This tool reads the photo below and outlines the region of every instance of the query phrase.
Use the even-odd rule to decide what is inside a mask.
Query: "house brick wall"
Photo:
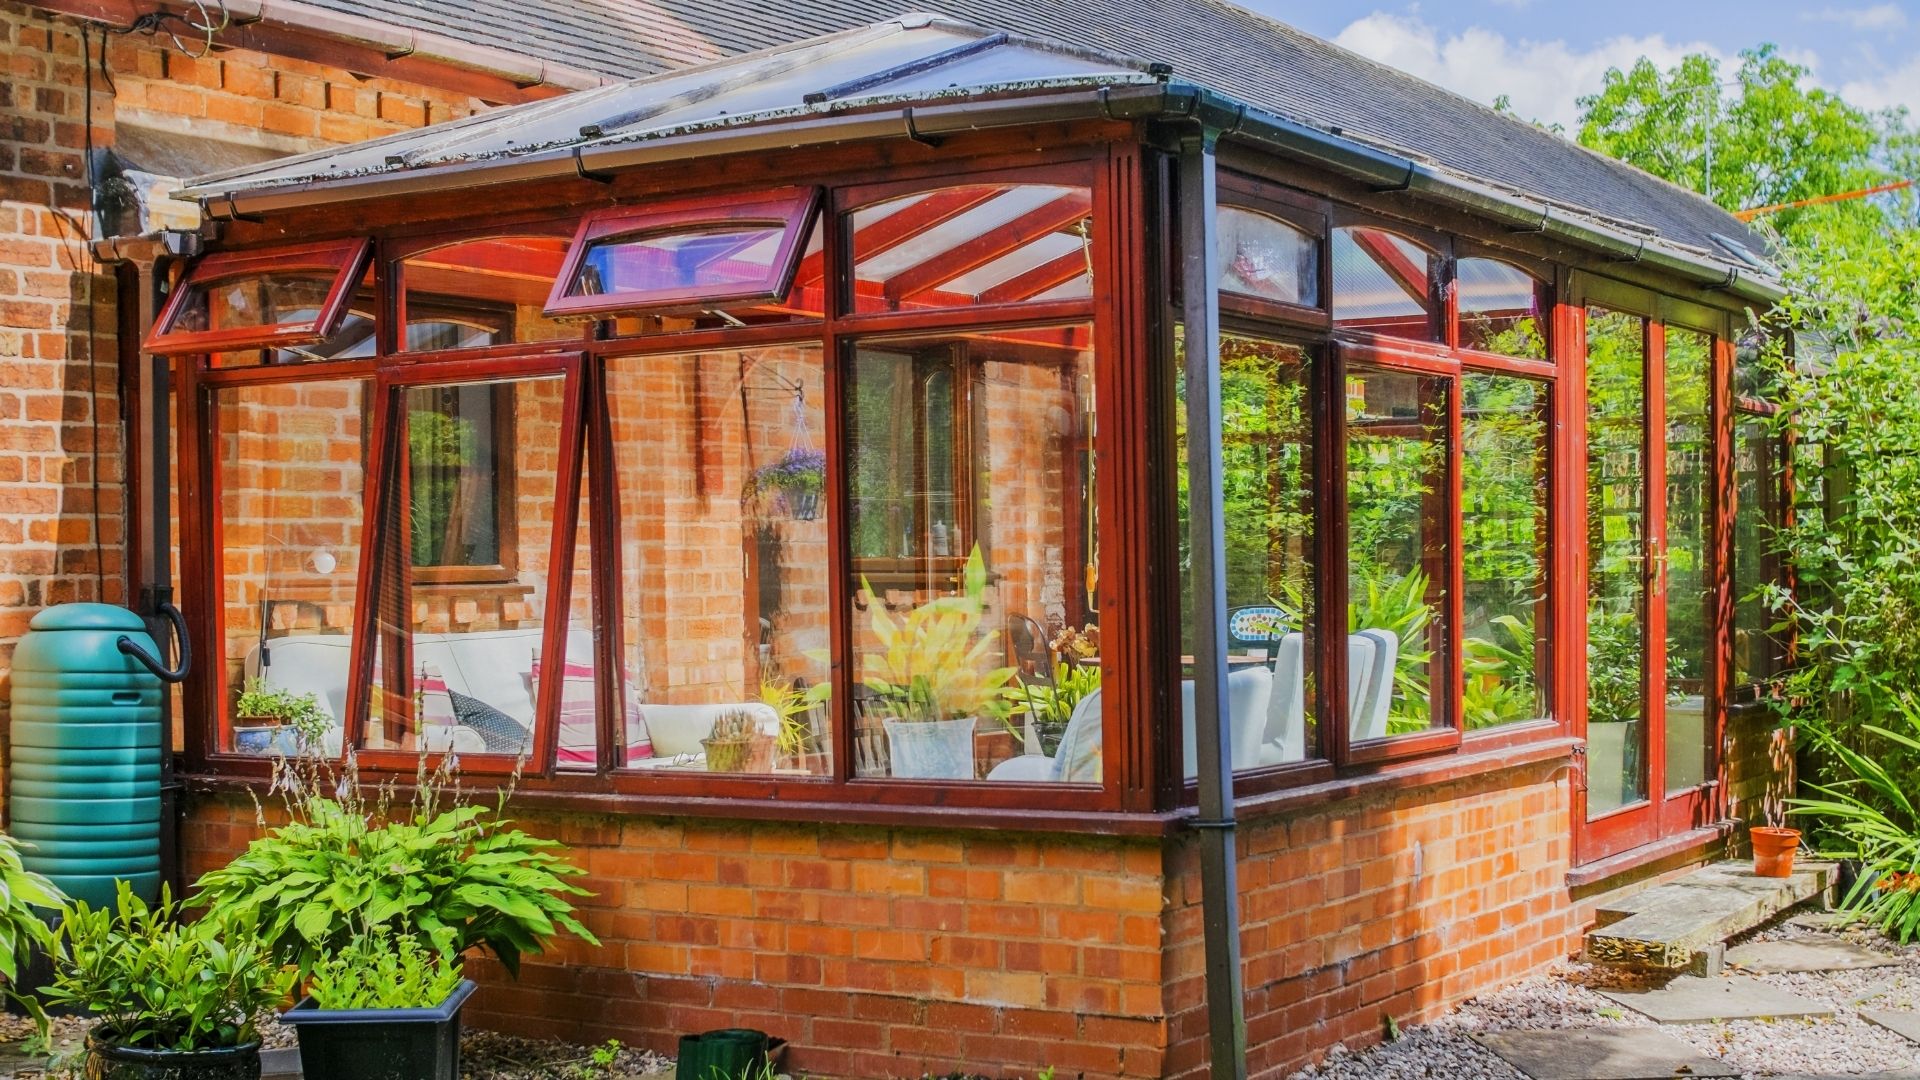
[[[114,35],[106,48],[112,83],[95,74],[92,117],[86,116],[80,24],[12,0],[0,0],[0,276],[0,723],[7,717],[7,671],[13,646],[39,609],[80,599],[125,603],[125,450],[115,333],[118,319],[112,270],[93,261],[85,150],[89,126],[95,147],[111,148],[120,124],[132,124],[285,152],[356,141],[464,115],[473,109],[468,98],[391,80],[369,79],[302,61],[225,48],[200,59],[182,55],[165,36]],[[96,27],[90,38],[97,52],[102,35]]]
[[[1744,828],[1735,839],[1737,848],[1745,851],[1745,827],[1792,824],[1785,819],[1786,801],[1792,794],[1797,775],[1790,729],[1782,728],[1772,707],[1758,704],[1729,710],[1725,731],[1729,816]]]
[[[601,948],[570,941],[526,963],[516,983],[490,961],[472,965],[484,988],[469,1009],[469,1022],[497,1030],[591,1042],[610,1038],[671,1053],[679,1034],[727,1026],[755,1026],[793,1042],[787,1064],[796,1075],[855,1078],[916,1077],[962,1069],[999,1077],[1028,1076],[1051,1065],[1062,1078],[1196,1077],[1205,1073],[1204,977],[1196,848],[1189,833],[1165,841],[677,818],[558,815],[519,809],[521,826],[568,843],[596,895],[581,905]],[[1414,1024],[1577,951],[1580,923],[1564,882],[1569,859],[1567,781],[1555,761],[1366,801],[1348,801],[1242,824],[1239,862],[1251,1075],[1281,1078],[1341,1041],[1353,1048],[1379,1040],[1384,1016]],[[190,877],[228,860],[258,828],[251,802],[205,796],[193,799],[183,840]]]

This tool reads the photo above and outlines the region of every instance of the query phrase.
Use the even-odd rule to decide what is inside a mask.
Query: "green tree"
[[[1609,70],[1600,93],[1580,98],[1579,143],[1706,195],[1732,211],[1858,190],[1893,177],[1896,163],[1916,156],[1914,137],[1903,111],[1869,113],[1808,82],[1808,70],[1781,57],[1773,45],[1742,52],[1738,70],[1727,80],[1717,59],[1699,53],[1664,71],[1644,57],[1627,70]],[[1856,200],[1771,215],[1771,223],[1790,241],[1802,234],[1809,221],[1835,218],[1863,227],[1884,219],[1881,203]]]

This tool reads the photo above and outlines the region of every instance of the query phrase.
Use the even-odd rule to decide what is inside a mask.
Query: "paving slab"
[[[1862,917],[1856,913],[1847,911],[1807,911],[1793,915],[1786,920],[1788,925],[1818,931],[1840,931],[1864,924]]]
[[[1861,1009],[1858,1013],[1870,1022],[1894,1032],[1916,1043],[1920,1043],[1920,1012],[1904,1011],[1874,1010]]]
[[[1704,867],[1670,883],[1653,887],[1603,904],[1597,909],[1595,928],[1586,936],[1585,951],[1589,961],[1657,969],[1684,970],[1690,967],[1712,968],[1712,951],[1727,939],[1761,924],[1780,912],[1825,893],[1831,880],[1832,864],[1805,863],[1789,878],[1760,878],[1745,863],[1720,863]]]
[[[1674,1077],[1739,1077],[1740,1071],[1707,1057],[1682,1041],[1650,1028],[1580,1028],[1543,1031],[1500,1032],[1473,1036],[1478,1042],[1533,1080],[1669,1080]]]
[[[261,1054],[262,1064],[261,1080],[300,1080],[302,1072],[298,1049],[294,1048],[264,1049]]]
[[[1767,973],[1812,972],[1860,969],[1891,966],[1900,962],[1896,958],[1855,943],[1843,941],[1780,940],[1752,942],[1727,950],[1724,962],[1751,971]]]
[[[1897,1070],[1867,1074],[1792,1074],[1766,1075],[1766,1080],[1920,1080],[1920,1071],[1906,1070]]]
[[[1711,978],[1684,976],[1671,980],[1665,987],[1651,990],[1601,990],[1602,995],[1662,1023],[1710,1023],[1724,1020],[1829,1016],[1835,1009],[1822,1003],[1803,998],[1746,975]]]

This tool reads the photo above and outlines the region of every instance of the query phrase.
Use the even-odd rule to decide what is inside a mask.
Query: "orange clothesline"
[[[1784,203],[1764,206],[1737,211],[1735,216],[1741,220],[1748,221],[1765,214],[1808,206],[1849,200],[1909,187],[1917,183],[1914,178],[1889,182],[1849,192],[1825,195]]]

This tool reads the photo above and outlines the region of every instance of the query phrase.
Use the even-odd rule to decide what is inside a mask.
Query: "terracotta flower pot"
[[[1800,841],[1800,832],[1795,828],[1755,827],[1749,831],[1754,853],[1754,868],[1757,876],[1776,878],[1791,877],[1795,852]]]

